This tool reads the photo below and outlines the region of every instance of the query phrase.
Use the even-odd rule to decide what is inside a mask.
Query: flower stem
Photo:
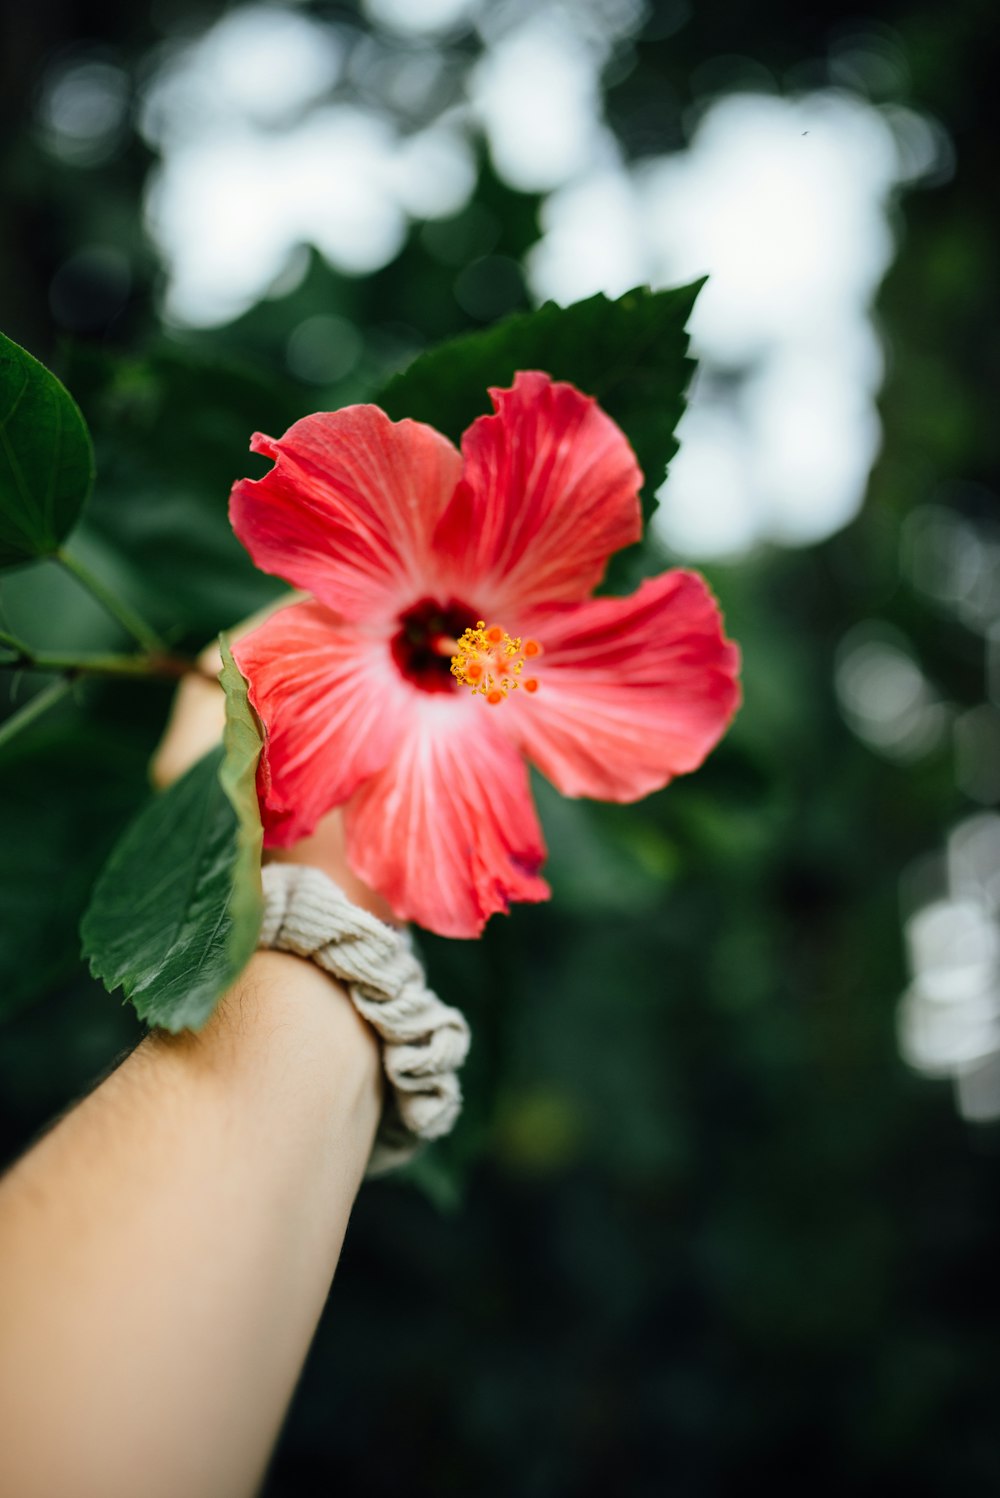
[[[115,594],[76,557],[63,548],[55,552],[55,560],[69,573],[77,579],[119,624],[151,655],[165,650],[164,642],[127,603]]]
[[[72,690],[72,681],[66,677],[53,681],[33,696],[18,710],[0,724],[0,747],[4,746],[19,732],[23,730]]]
[[[83,676],[178,679],[185,675],[200,671],[197,663],[187,658],[160,652],[121,654],[66,655],[35,651],[13,636],[0,631],[0,645],[13,653],[9,659],[0,658],[0,669],[39,671],[56,673],[70,680]]]

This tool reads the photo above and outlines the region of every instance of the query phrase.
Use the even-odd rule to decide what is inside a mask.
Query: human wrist
[[[263,870],[264,911],[259,941],[262,947],[298,954],[341,981],[362,1019],[368,1021],[382,1042],[382,1062],[390,1087],[368,1172],[377,1174],[409,1160],[421,1145],[451,1131],[461,1111],[461,1090],[458,1075],[469,1046],[469,1027],[461,1012],[446,1005],[427,987],[426,976],[408,935],[355,904],[323,869],[292,863],[272,863]]]
[[[316,1101],[322,1108],[328,1100],[360,1110],[362,1124],[370,1120],[372,1136],[382,1108],[383,1076],[378,1038],[357,1012],[340,983],[313,964],[289,952],[263,950],[255,953],[237,983],[224,996],[206,1025],[199,1032],[185,1031],[175,1035],[155,1029],[143,1045],[173,1058],[175,1063],[227,1092],[279,1085],[293,1095],[297,1109]]]

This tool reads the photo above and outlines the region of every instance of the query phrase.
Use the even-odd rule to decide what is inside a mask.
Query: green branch
[[[164,652],[166,647],[162,639],[128,604],[114,593],[75,556],[61,548],[55,554],[54,559],[71,575],[76,578],[120,625],[151,655]]]
[[[187,658],[156,651],[147,653],[78,655],[43,652],[38,652],[17,637],[5,631],[0,631],[0,647],[10,652],[8,657],[0,659],[0,670],[27,670],[56,673],[71,681],[82,676],[178,679],[188,674],[201,672],[197,663]]]

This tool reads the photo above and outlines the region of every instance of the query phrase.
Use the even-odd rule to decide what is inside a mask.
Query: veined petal
[[[361,405],[302,418],[278,441],[256,434],[250,446],[276,460],[273,468],[260,480],[241,479],[231,491],[230,514],[233,528],[259,568],[278,575],[315,596],[343,617],[358,620],[386,617],[411,598],[432,590],[431,537],[460,477],[461,460],[455,448],[432,427],[409,420],[392,422],[378,407]]]
[[[498,723],[563,794],[629,802],[665,785],[674,776],[697,768],[725,731],[740,701],[738,648],[724,638],[720,609],[699,575],[677,569],[643,583],[631,598],[598,598],[579,605],[535,614],[523,627],[543,643],[544,653],[531,668],[539,687],[531,695],[517,690],[497,713]]]
[[[490,389],[496,414],[477,419],[463,437],[463,478],[436,531],[435,548],[455,579],[474,580],[476,604],[484,610],[517,613],[541,604],[582,599],[599,583],[611,553],[638,540],[641,533],[640,489],[643,477],[624,434],[590,397],[539,372],[522,372],[509,390]]]
[[[525,767],[518,753],[483,716],[490,708],[463,698],[461,703],[423,703],[417,720],[404,734],[393,757],[377,775],[363,784],[346,809],[348,859],[358,876],[387,897],[396,915],[448,937],[474,937],[493,913],[508,911],[511,901],[536,902],[548,898],[550,888],[537,874],[546,854]]]
[[[271,614],[259,628],[233,643],[234,658],[249,683],[249,696],[266,732],[258,776],[258,791],[267,846],[287,846],[310,833],[327,812],[348,800],[360,783],[386,765],[414,711],[414,695],[393,667],[387,639],[348,625],[317,602],[297,603]]]

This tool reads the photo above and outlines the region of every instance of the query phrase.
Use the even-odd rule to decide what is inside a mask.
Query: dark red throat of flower
[[[432,598],[422,599],[399,617],[400,628],[391,641],[392,656],[402,675],[426,692],[454,692],[458,685],[450,668],[456,641],[478,621],[475,612],[463,603],[451,600],[445,605]]]

